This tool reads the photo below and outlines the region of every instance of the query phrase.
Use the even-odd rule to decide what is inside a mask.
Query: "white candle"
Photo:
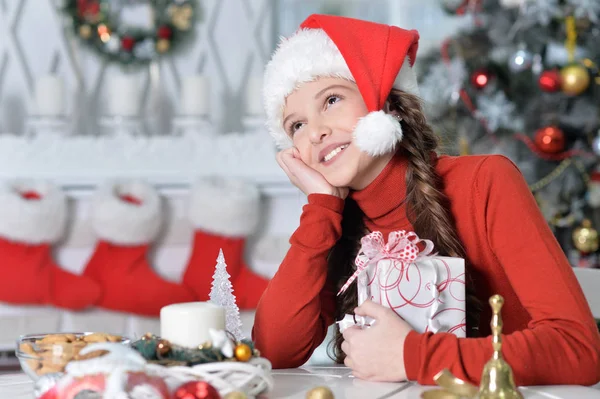
[[[107,108],[107,114],[111,116],[117,116],[130,117],[137,116],[139,112],[140,102],[140,91],[137,77],[118,75],[114,75],[109,78],[108,89],[108,96],[106,100]]]
[[[186,347],[192,348],[211,340],[209,333],[210,328],[218,330],[225,330],[225,310],[224,308],[208,302],[192,302],[188,303],[181,303],[166,306],[161,309],[160,318],[161,338],[165,339],[175,344]]]
[[[209,99],[210,83],[206,76],[200,75],[185,76],[182,81],[180,105],[180,114],[186,116],[205,116],[209,114]]]
[[[60,77],[52,75],[41,76],[36,82],[35,97],[37,115],[44,116],[51,116],[53,117],[65,115],[65,89],[63,81]]]
[[[249,79],[247,84],[245,100],[246,104],[246,115],[263,115],[264,111],[262,100],[262,91],[263,81],[262,76],[254,76]]]

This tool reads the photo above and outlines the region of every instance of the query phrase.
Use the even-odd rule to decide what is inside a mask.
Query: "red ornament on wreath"
[[[160,39],[170,39],[172,35],[172,29],[167,26],[162,26],[158,29],[157,33],[157,37]]]
[[[77,0],[77,11],[79,16],[91,22],[95,22],[100,12],[100,5],[98,0]]]
[[[545,153],[549,153],[551,154],[558,153],[563,151],[565,147],[565,136],[562,130],[555,126],[548,126],[538,130],[535,135],[535,142],[538,148]]]
[[[471,76],[471,83],[474,87],[478,89],[482,89],[486,87],[489,83],[492,78],[492,75],[490,71],[484,68],[475,71]]]
[[[132,51],[133,48],[135,44],[135,40],[131,37],[127,36],[121,39],[121,46],[123,50],[128,51]]]
[[[543,91],[548,92],[555,92],[560,90],[562,86],[562,80],[560,72],[555,70],[547,70],[542,73],[539,78],[538,82],[539,86]]]
[[[211,385],[204,381],[190,381],[179,386],[176,390],[173,397],[175,399],[220,399],[221,397],[218,391]]]

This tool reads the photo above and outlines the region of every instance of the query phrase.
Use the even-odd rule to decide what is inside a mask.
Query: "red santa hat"
[[[398,120],[382,110],[392,87],[418,96],[417,80],[413,68],[418,46],[419,35],[418,31],[344,17],[314,14],[308,17],[291,37],[282,39],[265,71],[263,94],[268,129],[280,149],[292,147],[292,140],[283,128],[283,112],[286,98],[303,83],[313,81],[319,77],[341,77],[355,82],[368,109],[369,113],[359,121],[354,130],[354,142],[362,150],[374,156],[393,151],[402,138],[402,129]]]

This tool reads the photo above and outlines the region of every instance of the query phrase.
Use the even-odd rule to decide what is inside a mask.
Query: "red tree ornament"
[[[478,89],[482,89],[486,87],[489,83],[492,78],[492,74],[486,69],[477,69],[471,76],[471,83],[474,87]]]
[[[204,381],[190,381],[179,386],[176,390],[173,397],[175,399],[220,399],[221,397],[217,390],[211,385]]]
[[[538,83],[541,89],[546,92],[555,92],[561,90],[562,81],[561,76],[559,72],[555,70],[547,70],[542,73],[539,78]]]
[[[565,136],[562,130],[555,126],[548,126],[538,130],[535,135],[535,142],[538,148],[542,151],[546,153],[555,153],[562,152],[565,147]]]
[[[131,51],[133,48],[135,44],[135,40],[131,37],[130,36],[126,36],[121,39],[121,46],[123,50],[127,51]]]

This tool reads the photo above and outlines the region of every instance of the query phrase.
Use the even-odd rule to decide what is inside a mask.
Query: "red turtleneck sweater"
[[[519,170],[506,158],[499,156],[478,156],[452,157],[442,156],[437,159],[437,171],[444,181],[444,191],[449,198],[458,233],[466,251],[478,297],[486,304],[490,296],[500,293],[506,301],[503,310],[503,354],[513,369],[518,385],[573,384],[588,385],[600,381],[600,336],[581,289],[565,256],[543,217]],[[291,248],[258,305],[253,333],[256,345],[275,368],[292,368],[304,364],[324,339],[328,326],[334,322],[335,294],[326,284],[328,252],[340,237],[344,201],[334,196],[312,194],[303,209],[299,226],[290,239]],[[404,363],[408,379],[432,385],[434,374],[447,367],[458,377],[478,384],[484,365],[492,354],[489,325],[491,313],[487,305],[481,319],[480,331],[485,338],[460,338],[448,333],[409,333],[404,343]],[[351,194],[368,218],[367,228],[387,234],[395,230],[412,230],[403,201],[405,194],[406,160],[396,155],[369,187]]]

